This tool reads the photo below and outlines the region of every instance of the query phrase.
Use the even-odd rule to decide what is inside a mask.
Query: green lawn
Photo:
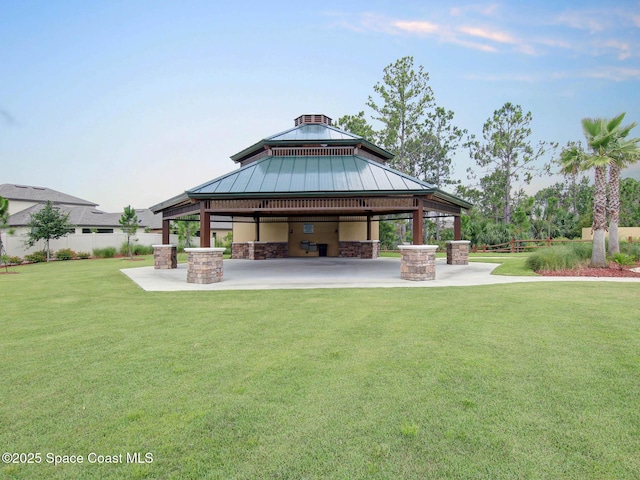
[[[16,268],[18,275],[1,275],[0,398],[0,447],[3,452],[40,452],[41,464],[0,464],[1,478],[173,478],[252,479],[256,478],[359,479],[487,478],[639,479],[640,475],[640,321],[637,283],[538,283],[456,288],[369,289],[155,293],[139,290],[118,269],[151,263],[113,259],[42,264]],[[48,455],[82,455],[85,463],[53,466]],[[123,464],[88,463],[90,453],[123,457]],[[152,463],[126,463],[126,453],[152,454]]]

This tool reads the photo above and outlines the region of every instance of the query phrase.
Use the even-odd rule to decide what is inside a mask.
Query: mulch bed
[[[613,263],[606,268],[599,268],[585,267],[574,269],[547,271],[541,271],[535,272],[540,275],[547,276],[571,276],[594,277],[619,277],[640,278],[640,272],[635,272],[630,269],[639,267],[638,266],[630,267],[624,267],[620,268],[617,264]]]

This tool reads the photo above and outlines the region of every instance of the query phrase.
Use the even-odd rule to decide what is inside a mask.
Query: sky
[[[38,1],[0,0],[0,182],[47,187],[94,202],[104,211],[119,212],[127,205],[145,209],[237,168],[229,157],[262,139],[293,127],[296,116],[320,112],[334,119],[364,111],[369,120],[374,113],[365,106],[386,66],[408,55],[428,73],[437,104],[455,113],[454,123],[481,137],[483,123],[508,101],[533,114],[531,141],[566,142],[583,138],[580,123],[583,117],[610,117],[626,111],[625,123],[640,122],[640,0],[598,1],[388,1],[376,0],[235,2],[182,0]],[[457,152],[453,175],[467,184],[466,169],[474,165],[466,151]],[[640,181],[639,166],[624,173]],[[536,188],[546,186],[559,178],[537,180]]]

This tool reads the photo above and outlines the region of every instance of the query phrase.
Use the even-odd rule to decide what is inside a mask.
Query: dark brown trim
[[[424,213],[423,202],[419,202],[418,210],[413,212],[413,245],[423,245],[423,228],[424,218],[423,220]]]
[[[460,240],[462,239],[461,228],[461,217],[459,216],[455,216],[454,219],[454,240]]]
[[[200,202],[200,247],[207,248],[211,246],[211,233],[210,229],[211,217],[211,213],[205,209],[205,202]]]

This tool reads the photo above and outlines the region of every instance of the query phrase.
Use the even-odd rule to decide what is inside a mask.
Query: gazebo
[[[188,190],[151,208],[156,213],[163,213],[163,243],[169,243],[169,225],[171,220],[187,219],[200,221],[200,247],[211,247],[210,221],[213,215],[231,217],[233,224],[232,258],[261,259],[303,256],[321,256],[375,258],[379,255],[379,221],[383,215],[403,215],[413,220],[413,245],[423,245],[423,221],[427,212],[454,217],[454,239],[461,239],[460,216],[471,204],[430,184],[391,168],[387,164],[392,154],[361,137],[334,127],[330,118],[320,113],[297,117],[293,128],[263,139],[231,157],[240,168]]]

